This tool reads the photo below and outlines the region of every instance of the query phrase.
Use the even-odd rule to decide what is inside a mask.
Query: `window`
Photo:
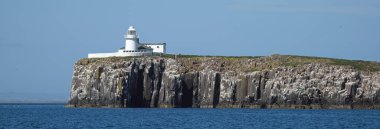
[[[159,46],[156,47],[159,48]]]
[[[128,34],[131,35],[135,35],[136,32],[131,30],[132,31],[128,31]]]

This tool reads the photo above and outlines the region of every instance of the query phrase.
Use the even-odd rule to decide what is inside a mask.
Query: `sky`
[[[265,56],[276,54],[315,56],[357,60],[380,61],[380,1],[376,0],[280,0],[215,0],[211,1],[199,0],[184,1],[176,0],[76,0],[0,0],[0,102],[16,102],[20,101],[33,102],[66,102],[69,97],[74,64],[78,59],[86,57],[88,53],[105,52],[115,52],[124,45],[123,36],[130,25],[135,26],[142,42],[167,42],[167,53],[181,54],[236,56]]]

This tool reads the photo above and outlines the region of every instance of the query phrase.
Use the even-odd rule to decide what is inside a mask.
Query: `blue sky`
[[[86,57],[87,53],[98,52],[113,52],[123,45],[123,35],[131,24],[137,28],[141,42],[167,42],[167,53],[207,55],[260,56],[275,54],[284,54],[327,57],[360,60],[380,61],[380,1],[376,0],[359,1],[355,0],[227,0],[210,1],[194,0],[189,1],[167,0],[158,1],[134,0],[114,0],[110,1],[90,0],[67,0],[63,1],[41,0],[0,0],[0,9],[0,102],[12,100],[49,101],[53,100],[66,101],[69,95],[73,66],[76,60]]]

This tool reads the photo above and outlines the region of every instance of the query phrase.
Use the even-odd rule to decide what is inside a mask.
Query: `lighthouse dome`
[[[127,29],[130,30],[134,30],[136,29],[132,26],[131,26]]]

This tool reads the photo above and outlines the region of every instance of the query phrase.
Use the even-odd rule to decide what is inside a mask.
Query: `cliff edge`
[[[376,62],[343,60],[326,58],[278,55],[274,55],[266,57],[226,57],[204,56],[178,56],[166,55],[162,57],[142,57],[82,59],[75,64],[71,88],[71,95],[67,107],[184,107],[207,108],[298,108],[304,109],[337,108],[353,108],[380,109],[380,63]]]

